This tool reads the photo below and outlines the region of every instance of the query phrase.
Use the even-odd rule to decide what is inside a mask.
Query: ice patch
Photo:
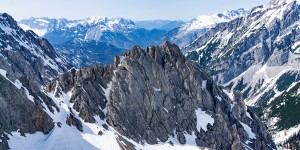
[[[164,110],[168,113],[169,112],[165,107]]]
[[[107,84],[107,88],[102,90],[104,90],[105,97],[106,97],[109,102],[110,98],[109,95],[110,97],[110,93],[112,86],[112,82],[110,82]]]
[[[234,100],[234,96],[233,92],[228,92],[227,90],[223,89],[223,92],[233,101]]]
[[[241,122],[240,122],[247,133],[250,139],[256,139],[256,135],[254,134],[249,126]]]
[[[157,91],[161,91],[161,89],[153,87],[154,90]]]
[[[206,89],[207,81],[208,80],[202,80],[202,88],[205,89]]]
[[[201,110],[201,108],[199,108],[196,110],[197,122],[197,128],[200,132],[200,128],[201,128],[205,131],[207,131],[207,125],[210,123],[212,126],[214,123],[214,118],[213,118],[204,111]]]
[[[217,96],[215,97],[220,101],[222,101],[222,99],[219,95]]]
[[[6,74],[8,72],[4,71],[6,70],[0,69],[0,74],[7,79]]]
[[[246,115],[247,117],[252,119],[251,115],[247,112],[246,111]]]

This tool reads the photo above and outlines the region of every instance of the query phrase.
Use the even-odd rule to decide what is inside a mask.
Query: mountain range
[[[268,4],[247,10],[243,9],[227,11],[209,16],[200,16],[186,23],[167,20],[134,21],[122,18],[93,17],[79,20],[36,18],[25,19],[17,22],[6,13],[0,15],[0,112],[0,120],[6,120],[0,123],[0,149],[38,149],[42,148],[55,149],[197,149],[275,149],[300,149],[300,111],[299,107],[300,75],[299,61],[300,55],[299,28],[300,0],[271,0]]]
[[[187,23],[184,23],[180,21],[160,20],[148,21],[139,21],[135,22],[131,20],[122,18],[92,17],[80,20],[54,19],[46,18],[32,18],[19,21],[19,25],[25,30],[31,30],[35,32],[39,35],[49,40],[60,51],[62,46],[65,49],[72,49],[79,57],[77,58],[87,58],[83,52],[88,50],[90,51],[95,47],[88,47],[95,41],[103,44],[110,45],[109,48],[101,46],[96,49],[111,50],[117,52],[113,54],[121,55],[119,49],[129,49],[136,45],[138,45],[144,48],[150,45],[160,45],[165,41],[169,41],[177,43],[181,47],[191,43],[201,34],[210,28],[214,27],[217,23],[226,22],[243,15],[247,13],[247,11],[243,9],[239,9],[235,11],[228,11],[210,16],[200,16]],[[96,64],[113,63],[113,57],[102,53],[104,60],[101,62],[91,61],[90,64]],[[75,46],[74,40],[86,41],[79,45]],[[79,66],[84,66],[87,64],[79,64]],[[86,49],[81,49],[83,44]],[[85,62],[85,60],[78,60],[81,62]],[[74,45],[71,47],[66,47],[66,46]],[[68,58],[68,54],[64,56]],[[78,63],[73,65],[78,66]],[[65,52],[60,54],[66,54]]]
[[[174,29],[180,27],[186,23],[184,21],[176,20],[147,20],[145,21],[134,21],[137,27],[138,26],[139,28],[143,28],[149,30],[156,29],[169,31]]]
[[[287,137],[291,137],[299,131],[299,105],[298,101],[299,77],[299,54],[298,50],[299,42],[299,17],[300,7],[298,1],[288,0],[274,0],[266,5],[253,8],[247,16],[225,23],[218,24],[215,28],[209,30],[190,45],[185,48],[189,59],[198,61],[202,66],[210,70],[211,74],[217,82],[223,85],[231,91],[240,91],[245,99],[248,106],[252,106],[266,123],[273,136],[276,143],[281,143],[285,141]]]
[[[233,98],[237,93],[227,93],[223,88],[219,86],[201,69],[199,64],[186,59],[177,45],[167,42],[160,46],[151,46],[144,50],[136,45],[128,52],[120,56],[116,56],[112,65],[97,65],[90,67],[76,69],[69,65],[53,48],[46,39],[40,38],[31,31],[26,32],[19,27],[16,21],[7,14],[1,14],[0,18],[1,50],[1,71],[0,80],[1,84],[0,97],[1,108],[0,120],[6,120],[0,122],[0,149],[7,149],[103,149],[198,149],[199,147],[217,149],[244,149],[248,148],[261,149],[274,149],[275,145],[263,124],[255,114],[247,108],[243,100],[237,96]]]
[[[93,40],[101,42],[106,42],[120,48],[130,49],[133,45],[138,44],[145,47],[151,43],[155,43],[156,40],[167,31],[154,29],[155,30],[147,30],[142,28],[138,28],[132,20],[121,18],[114,18],[100,17],[96,16],[80,20],[55,19],[43,18],[32,18],[19,21],[20,26],[26,29],[36,30],[40,35],[47,39],[53,44],[58,45],[67,42],[76,38],[84,40]]]
[[[55,19],[45,18],[33,18],[20,20],[19,25],[25,30],[29,30],[35,31],[38,35],[48,39],[53,44],[57,45],[78,38],[86,40],[93,40],[101,42],[108,42],[108,43],[123,49],[129,49],[136,45],[140,45],[142,48],[152,44],[161,44],[167,40],[178,43],[182,47],[194,41],[198,35],[204,32],[204,30],[214,27],[217,23],[226,22],[244,15],[249,11],[242,9],[237,10],[227,11],[209,16],[200,16],[186,23],[179,21],[163,20],[137,21],[135,22],[131,20],[122,18],[115,18],[99,17],[97,16],[79,20]],[[193,37],[186,41],[184,37]]]

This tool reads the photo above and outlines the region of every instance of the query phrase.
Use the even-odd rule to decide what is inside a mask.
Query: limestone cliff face
[[[235,93],[234,99],[230,98],[230,94],[225,94],[224,90],[213,81],[200,67],[197,63],[185,59],[177,45],[166,42],[162,47],[148,47],[145,51],[136,46],[129,52],[121,56],[117,56],[113,65],[109,67],[98,66],[76,70],[72,70],[53,80],[47,87],[48,92],[65,93],[71,90],[71,97],[70,101],[74,104],[72,109],[78,111],[81,118],[87,122],[94,122],[93,117],[97,115],[120,133],[125,136],[138,142],[153,144],[160,142],[167,142],[170,137],[175,137],[181,144],[185,144],[191,137],[198,146],[216,149],[246,149],[246,147],[250,147],[254,149],[271,149],[276,147],[263,125],[255,115],[249,110],[248,110],[239,94]]]

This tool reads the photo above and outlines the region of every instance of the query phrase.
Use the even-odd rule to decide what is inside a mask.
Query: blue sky
[[[267,4],[269,0],[0,0],[0,12],[7,12],[15,18],[20,19],[32,17],[43,17],[58,18],[79,19],[91,16],[122,17],[135,20],[148,20],[159,19],[182,20],[187,21],[200,15],[208,15],[226,10],[230,10],[240,8],[245,8],[249,9],[255,6]]]

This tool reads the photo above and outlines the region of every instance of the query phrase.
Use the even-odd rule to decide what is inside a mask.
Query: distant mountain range
[[[67,42],[59,45],[54,46],[58,53],[65,57],[65,59],[72,63],[74,66],[79,67],[83,67],[92,66],[96,64],[111,64],[114,60],[114,56],[116,56],[124,53],[128,50],[116,47],[106,42],[89,41],[78,39],[74,39],[72,40]]]
[[[213,27],[218,23],[227,22],[238,17],[245,15],[247,11],[243,9],[237,9],[239,10],[226,11],[222,13],[214,14],[211,16],[200,16],[187,23],[181,21],[161,20],[139,21],[135,22],[131,20],[122,18],[92,17],[80,20],[55,19],[45,18],[32,18],[19,21],[19,25],[25,30],[33,30],[40,36],[47,38],[53,45],[61,44],[76,38],[86,40],[93,40],[101,42],[108,42],[108,43],[127,50],[136,44],[145,47],[152,44],[160,44],[167,40],[177,43],[182,47],[192,42],[202,33],[206,30]]]
[[[210,28],[214,27],[217,23],[226,22],[243,15],[248,12],[242,8],[236,11],[228,11],[210,16],[200,16],[190,22],[186,23],[179,21],[162,20],[144,21],[132,22],[134,21],[122,18],[92,17],[80,20],[55,19],[45,18],[32,18],[19,21],[19,25],[25,30],[32,30],[37,34],[47,39],[58,48],[58,52],[65,51],[62,53],[67,58],[71,57],[66,53],[68,49],[72,49],[72,53],[76,53],[77,58],[77,62],[72,61],[74,66],[84,66],[99,63],[112,63],[113,55],[121,54],[124,50],[119,49],[129,49],[135,45],[138,45],[144,48],[149,45],[159,45],[166,41],[171,41],[176,43],[180,46],[183,47],[191,43],[200,35]],[[99,51],[103,48],[103,58],[106,60],[96,61],[90,61],[88,65],[82,62],[89,62],[86,60],[79,60],[84,58],[96,59],[85,55],[89,53],[92,57],[94,51],[90,51],[86,53],[83,51],[93,49],[95,48]],[[77,41],[85,41],[76,46],[74,40]],[[94,45],[94,41],[101,43],[101,44]],[[99,56],[100,52],[93,56]],[[110,55],[108,51],[113,51]],[[82,43],[85,45],[83,49]]]
[[[169,31],[174,29],[180,27],[185,24],[185,22],[178,20],[148,20],[146,21],[135,21],[135,23],[139,28],[143,28],[149,30],[156,29]]]
[[[145,47],[151,43],[156,43],[156,41],[160,36],[164,35],[167,31],[159,30],[147,30],[142,28],[138,28],[133,21],[127,19],[119,18],[95,17],[79,20],[54,19],[44,18],[33,18],[22,20],[18,23],[25,29],[31,29],[34,31],[38,31],[39,34],[45,38],[46,38],[53,44],[58,45],[67,42],[76,38],[84,40],[93,40],[101,42],[106,42],[115,46],[128,49],[132,47],[133,45],[138,44]]]

